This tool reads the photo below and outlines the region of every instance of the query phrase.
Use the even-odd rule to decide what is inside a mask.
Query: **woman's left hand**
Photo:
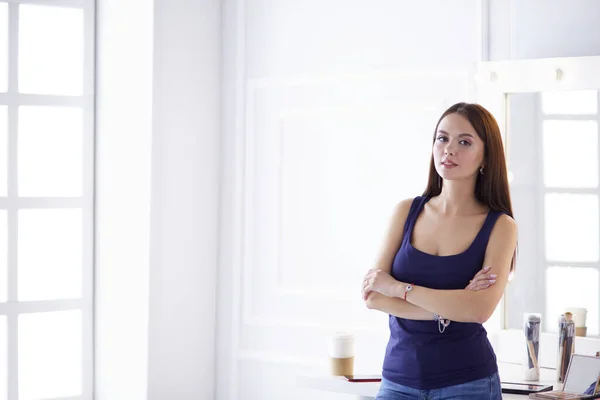
[[[392,276],[384,271],[370,269],[363,280],[363,287],[362,291],[363,295],[363,300],[365,300],[369,297],[369,292],[376,292],[389,297],[395,297],[398,292],[398,286],[399,282],[395,280]]]

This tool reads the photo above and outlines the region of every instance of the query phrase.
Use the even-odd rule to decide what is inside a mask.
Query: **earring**
[[[481,166],[479,171],[481,175],[484,175],[484,168],[485,167]]]

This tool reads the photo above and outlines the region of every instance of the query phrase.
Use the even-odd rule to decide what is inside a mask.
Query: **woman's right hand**
[[[491,267],[485,267],[476,274],[464,290],[470,290],[474,291],[483,290],[488,288],[496,282],[497,275],[493,274],[487,274]]]

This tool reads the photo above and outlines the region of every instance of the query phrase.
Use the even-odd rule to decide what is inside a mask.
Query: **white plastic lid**
[[[335,358],[349,358],[354,356],[355,350],[355,339],[354,334],[346,332],[338,332],[331,337],[329,341],[329,349],[328,347],[329,356]]]

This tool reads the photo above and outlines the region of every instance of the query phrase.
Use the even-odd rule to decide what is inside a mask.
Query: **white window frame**
[[[0,94],[0,106],[8,106],[8,196],[0,199],[0,208],[8,211],[8,303],[0,303],[0,315],[7,315],[8,367],[8,399],[18,400],[18,315],[27,313],[69,310],[80,310],[82,314],[82,396],[68,397],[69,400],[93,400],[94,382],[94,183],[94,171],[95,139],[94,135],[95,107],[95,0],[0,0],[0,3],[8,3],[9,26],[8,61],[8,91]],[[53,106],[68,106],[82,109],[83,116],[83,192],[81,197],[49,198],[40,197],[30,198],[17,196],[17,123],[17,108],[24,105]],[[29,208],[43,209],[62,208],[82,209],[82,234],[83,242],[82,265],[82,297],[77,299],[18,302],[17,287],[17,210]],[[84,9],[84,50],[83,93],[78,96],[64,96],[21,94],[18,90],[18,25],[20,4],[31,4]]]

